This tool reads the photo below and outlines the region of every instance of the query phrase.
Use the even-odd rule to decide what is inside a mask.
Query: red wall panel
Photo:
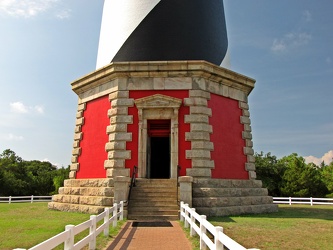
[[[209,118],[210,123],[213,127],[213,134],[211,134],[211,140],[214,144],[214,151],[211,152],[211,156],[215,163],[215,167],[212,171],[212,178],[233,179],[248,179],[248,173],[245,169],[245,164],[247,159],[243,152],[245,142],[242,138],[242,132],[244,129],[244,125],[240,123],[240,117],[243,113],[239,107],[238,101],[213,94],[211,94],[211,99],[209,100],[208,105],[212,110],[212,117]]]
[[[208,101],[208,105],[212,110],[212,116],[209,121],[213,128],[213,134],[211,134],[211,140],[214,144],[214,150],[210,153],[215,163],[215,167],[212,171],[212,178],[235,179],[248,179],[248,173],[245,169],[246,157],[243,152],[245,142],[242,138],[243,125],[240,122],[241,110],[238,105],[238,101],[212,94],[211,95],[211,100]],[[108,141],[108,136],[106,133],[106,128],[110,123],[107,113],[110,108],[110,102],[107,95],[95,100],[88,102],[84,114],[84,124],[82,127],[83,138],[80,143],[81,151],[78,161],[80,165],[76,178],[105,178],[106,174],[104,167],[104,162],[107,158],[107,153],[105,150],[105,145]],[[185,151],[191,149],[191,143],[185,140],[185,133],[190,131],[190,125],[184,123],[184,116],[189,114],[189,108],[182,105],[179,111],[179,164],[181,167],[180,176],[186,175],[186,168],[191,168],[191,161],[185,158]],[[138,164],[138,111],[136,107],[129,107],[129,115],[133,115],[133,124],[128,124],[128,132],[132,132],[132,141],[127,143],[127,150],[131,150],[131,159],[126,160],[126,167],[133,170],[133,166]],[[188,98],[188,90],[180,91],[130,91],[130,98],[136,99],[145,97],[156,94],[161,94],[181,99]]]
[[[109,124],[110,126],[110,121],[108,117],[108,111],[111,106],[108,96],[107,95],[91,101],[87,103],[86,108],[84,112],[84,124],[82,128],[83,137],[80,143],[81,153],[78,159],[80,166],[76,176],[77,179],[94,178],[106,178],[106,172],[104,168],[104,161],[107,160],[107,153],[105,150],[105,145],[108,141],[108,136],[106,133],[106,129]]]
[[[190,125],[184,123],[184,116],[189,114],[189,108],[182,105],[179,110],[179,155],[178,153],[179,160],[178,164],[181,166],[180,177],[186,175],[186,168],[191,168],[191,160],[185,159],[185,151],[191,149],[191,143],[186,141],[185,140],[185,133],[190,131]],[[126,168],[131,168],[131,174],[133,170],[133,166],[138,164],[138,111],[136,107],[129,107],[129,115],[133,115],[133,124],[128,124],[128,132],[132,132],[132,141],[127,143],[127,149],[132,151],[130,160],[126,160]],[[157,91],[149,90],[143,91],[130,91],[130,98],[137,99],[145,97],[156,94],[160,94],[177,98],[181,99],[188,98],[188,90],[166,91]]]

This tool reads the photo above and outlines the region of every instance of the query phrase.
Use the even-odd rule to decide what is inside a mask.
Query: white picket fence
[[[0,197],[0,203],[18,203],[29,202],[31,203],[36,202],[49,202],[52,200],[52,196],[36,196],[33,195],[29,196],[16,196]]]
[[[113,227],[117,227],[118,219],[123,221],[123,217],[124,205],[122,200],[118,205],[116,202],[112,208],[105,208],[105,211],[97,215],[91,215],[90,219],[76,226],[72,225],[66,225],[64,231],[49,239],[29,249],[30,250],[50,250],[54,248],[63,243],[64,243],[64,250],[77,250],[81,249],[89,244],[89,250],[93,250],[96,249],[96,238],[100,233],[104,232],[105,237],[109,235],[109,227],[111,222]],[[74,236],[82,232],[87,229],[89,229],[89,234],[85,237],[76,243],[74,241]],[[97,224],[100,220],[104,219],[104,223],[97,227]],[[17,248],[13,250],[26,250],[21,248]],[[112,216],[110,217],[111,212]]]
[[[181,202],[180,209],[180,220],[184,222],[184,227],[186,228],[190,227],[190,236],[192,237],[197,234],[200,238],[200,249],[205,249],[207,248],[217,250],[223,250],[225,246],[230,250],[245,250],[247,249],[223,233],[223,228],[218,226],[214,226],[206,220],[206,215],[200,215],[195,212],[195,208],[190,208],[188,204],[184,204],[184,202]],[[213,237],[212,241],[207,234],[208,230]]]
[[[333,198],[316,198],[308,197],[310,198],[294,197],[273,197],[273,203],[280,204],[290,204],[288,205],[297,204],[307,204],[312,206],[315,205],[333,205]]]

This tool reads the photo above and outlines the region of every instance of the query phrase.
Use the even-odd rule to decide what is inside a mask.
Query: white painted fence
[[[31,203],[36,202],[49,202],[52,200],[52,196],[36,196],[33,195],[29,196],[16,196],[0,197],[0,203],[18,203],[29,202]]]
[[[109,235],[109,228],[111,221],[113,227],[117,227],[118,218],[123,221],[123,217],[124,205],[122,200],[118,205],[116,202],[112,208],[105,208],[105,211],[98,215],[91,215],[90,219],[76,226],[72,225],[66,225],[65,230],[57,235],[29,249],[30,250],[49,250],[54,248],[63,243],[64,243],[64,250],[78,250],[83,248],[84,246],[89,245],[89,249],[92,250],[96,249],[96,238],[100,233],[104,232],[105,237]],[[89,228],[89,234],[85,237],[76,243],[74,241],[74,236]],[[103,224],[97,227],[97,223],[102,220],[103,218],[104,220]],[[17,248],[13,250],[23,250],[25,249]],[[112,216],[110,217],[111,212]]]
[[[316,198],[308,197],[310,198],[294,197],[273,197],[273,203],[280,204],[290,204],[288,205],[297,204],[307,204],[312,206],[315,205],[333,205],[333,198]]]
[[[197,234],[200,238],[200,249],[205,249],[207,248],[217,250],[223,250],[225,246],[230,250],[245,250],[247,249],[223,233],[223,228],[218,226],[214,226],[206,220],[206,215],[200,215],[195,212],[195,208],[189,208],[188,204],[184,204],[184,202],[181,202],[180,209],[180,220],[184,222],[184,227],[186,228],[190,227],[190,237],[194,236]],[[207,234],[208,230],[214,239],[212,241]]]

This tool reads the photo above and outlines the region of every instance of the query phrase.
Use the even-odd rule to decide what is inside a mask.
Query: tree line
[[[51,195],[58,192],[59,187],[63,186],[64,179],[68,179],[69,173],[69,167],[65,168],[58,168],[50,163],[36,160],[28,161],[23,160],[21,157],[17,156],[15,152],[6,148],[0,156],[0,196],[24,196],[37,195],[35,196]]]
[[[268,188],[269,195],[277,197],[333,197],[333,160],[328,166],[323,162],[318,166],[313,163],[306,164],[304,158],[294,153],[288,156],[283,157],[280,159],[270,153],[271,152],[265,154],[263,152],[255,154],[257,179],[262,180],[264,187]]]

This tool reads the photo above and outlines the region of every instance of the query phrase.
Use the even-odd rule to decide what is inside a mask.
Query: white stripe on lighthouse
[[[148,14],[161,0],[105,0],[103,9],[103,13],[100,33],[100,37],[97,58],[96,69],[100,68],[110,63],[118,51],[130,35]]]

